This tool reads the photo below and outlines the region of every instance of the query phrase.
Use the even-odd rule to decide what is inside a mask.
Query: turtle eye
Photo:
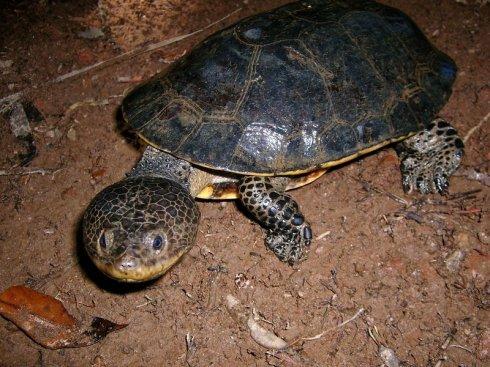
[[[100,235],[99,240],[99,244],[102,249],[106,249],[107,245],[107,242],[106,237],[104,232]]]
[[[153,246],[152,244],[154,250],[160,250],[162,248],[164,241],[162,237],[163,236],[158,235],[154,238],[153,242]]]
[[[104,251],[108,251],[112,246],[114,237],[112,230],[108,229],[106,229],[102,231],[98,240],[99,245],[100,249]]]

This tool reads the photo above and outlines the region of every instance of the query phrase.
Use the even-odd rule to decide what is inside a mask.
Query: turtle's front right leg
[[[283,193],[279,188],[275,188],[268,177],[250,176],[245,176],[239,182],[239,187],[240,201],[251,214],[267,231],[267,235],[265,240],[266,246],[274,252],[279,259],[292,265],[305,257],[311,242],[312,236],[312,232],[309,223],[305,221],[304,217],[300,211],[297,203],[289,196]]]

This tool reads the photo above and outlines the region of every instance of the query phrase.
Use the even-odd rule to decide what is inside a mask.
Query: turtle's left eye
[[[162,247],[164,243],[162,236],[158,235],[154,238],[153,243],[153,248],[156,250],[160,250]]]

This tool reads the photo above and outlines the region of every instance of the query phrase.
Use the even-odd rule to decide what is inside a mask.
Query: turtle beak
[[[126,253],[125,252],[122,256],[115,260],[114,265],[114,267],[122,273],[126,273],[131,272],[135,270],[138,264],[138,262],[136,258]]]
[[[137,255],[138,251],[133,248],[128,248],[121,255],[114,259],[112,263],[105,263],[94,261],[97,267],[108,276],[116,280],[123,282],[129,282],[133,283],[138,282],[144,282],[152,280],[161,276],[180,260],[183,254],[187,252],[187,248],[182,249],[173,255],[158,263],[152,264],[145,264]]]

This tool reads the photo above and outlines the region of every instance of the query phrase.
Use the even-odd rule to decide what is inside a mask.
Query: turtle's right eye
[[[99,240],[99,244],[102,249],[106,249],[107,245],[107,242],[106,237],[104,232],[100,235]]]

